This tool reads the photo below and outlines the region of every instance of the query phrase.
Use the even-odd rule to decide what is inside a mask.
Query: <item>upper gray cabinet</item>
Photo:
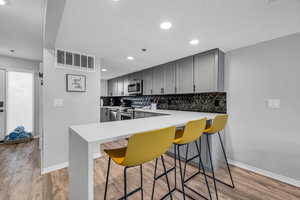
[[[123,94],[124,96],[128,96],[128,94],[129,96],[128,91],[129,77],[128,76],[124,76],[123,79],[123,91],[124,89]]]
[[[204,54],[199,54],[194,56],[194,78],[195,92],[203,92],[222,91],[224,87],[223,78],[224,74],[223,70],[224,68],[222,60],[224,56],[222,52],[215,50],[211,51]]]
[[[164,94],[164,70],[162,66],[158,66],[151,69],[153,69],[153,94]]]
[[[113,79],[109,79],[111,80],[108,80],[108,96],[113,96]]]
[[[192,56],[191,56],[158,66],[121,77],[123,78],[112,79],[108,81],[108,96],[128,96],[128,84],[135,80],[143,80],[143,94],[146,95],[177,94],[208,92],[213,92],[224,91],[224,53],[218,49],[215,49]]]
[[[143,94],[145,95],[149,95],[153,94],[153,72],[152,68],[148,69],[142,71],[143,89]]]
[[[193,93],[194,91],[193,72],[193,56],[185,58],[176,61],[176,89],[178,94],[189,93]]]
[[[163,64],[164,77],[163,79],[164,83],[163,84],[164,94],[172,94],[176,93],[176,62],[171,62],[164,65]]]
[[[117,96],[124,96],[124,79],[125,78],[121,77],[117,79]]]

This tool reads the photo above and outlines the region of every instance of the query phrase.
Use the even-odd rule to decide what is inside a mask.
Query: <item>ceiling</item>
[[[218,0],[191,0],[187,1],[179,0],[121,0],[117,1],[109,0],[67,0],[64,12],[56,40],[56,47],[92,54],[102,59],[101,67],[109,70],[100,76],[105,79],[150,67],[206,50],[217,48],[227,51],[249,45],[295,33],[300,31],[300,4],[298,0],[228,0],[224,1]],[[164,31],[159,28],[160,23],[165,20],[172,22],[173,26],[169,31]],[[189,41],[195,38],[199,39],[199,44],[195,46],[190,46]],[[127,60],[127,55],[136,58],[132,61]],[[141,48],[146,48],[147,52],[142,52]]]
[[[36,60],[40,61],[42,58],[42,10],[43,0],[7,0],[7,5],[3,6],[0,6],[0,54],[15,57],[23,58],[32,60]],[[16,50],[13,54],[10,50]]]

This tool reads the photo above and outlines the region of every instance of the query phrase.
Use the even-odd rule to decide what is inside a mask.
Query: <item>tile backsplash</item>
[[[145,106],[149,105],[153,102],[157,103],[157,108],[160,109],[175,110],[192,111],[199,112],[222,113],[226,113],[227,111],[226,96],[226,92],[210,92],[208,93],[184,94],[162,95],[150,95],[140,96],[118,97],[102,97],[103,101],[103,105],[107,106],[112,104],[112,101],[114,106],[118,106],[121,104],[120,101],[123,98],[129,99],[133,101],[133,104],[140,106]]]

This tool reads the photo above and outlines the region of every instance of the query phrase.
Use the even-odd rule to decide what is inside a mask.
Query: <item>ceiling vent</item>
[[[86,71],[91,72],[95,72],[95,56],[88,55],[84,54],[76,53],[59,49],[56,49],[56,64],[57,68],[69,69],[73,70]]]

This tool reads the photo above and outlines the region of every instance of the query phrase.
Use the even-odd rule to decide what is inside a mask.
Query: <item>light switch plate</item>
[[[281,105],[280,99],[269,99],[268,98],[267,103],[268,108],[273,109],[279,109]]]
[[[63,99],[57,98],[55,99],[54,100],[54,104],[53,102],[54,106],[55,107],[63,107],[64,103],[63,104]]]

